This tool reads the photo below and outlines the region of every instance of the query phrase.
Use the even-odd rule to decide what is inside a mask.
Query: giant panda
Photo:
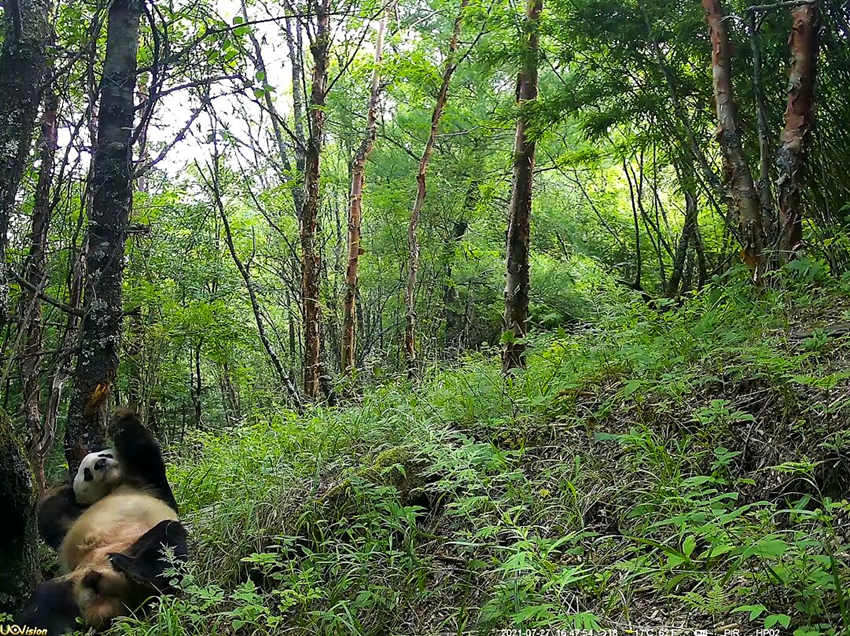
[[[67,633],[78,627],[76,619],[81,618],[83,624],[98,629],[108,626],[112,619],[135,610],[151,597],[171,590],[165,571],[172,566],[165,557],[168,552],[178,561],[185,561],[188,555],[186,530],[178,518],[177,504],[167,480],[160,448],[152,434],[143,427],[134,411],[117,410],[110,425],[115,461],[120,470],[112,472],[101,497],[88,506],[78,501],[71,485],[47,494],[39,505],[38,516],[39,531],[46,542],[58,549],[62,575],[39,585],[17,619],[18,624],[47,629],[49,636]]]

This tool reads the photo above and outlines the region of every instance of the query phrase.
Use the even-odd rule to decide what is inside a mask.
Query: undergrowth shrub
[[[162,599],[152,614],[119,622],[113,631],[133,634],[284,633],[414,634],[471,631],[486,633],[505,627],[583,629],[641,625],[706,627],[733,623],[755,628],[785,628],[797,635],[842,633],[849,625],[846,491],[850,470],[842,458],[850,446],[844,426],[850,408],[846,337],[830,328],[850,307],[836,284],[804,276],[793,289],[753,288],[742,271],[733,271],[681,306],[653,306],[639,301],[599,306],[594,322],[579,329],[529,337],[528,369],[505,380],[493,349],[471,354],[453,369],[430,368],[418,388],[401,379],[374,387],[344,408],[313,408],[298,418],[287,412],[221,433],[191,435],[168,472],[191,529],[194,556],[182,579],[183,595]]]

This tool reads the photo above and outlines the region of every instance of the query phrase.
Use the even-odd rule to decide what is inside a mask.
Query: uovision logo
[[[15,636],[47,636],[47,629],[32,627],[25,625],[15,625],[17,624],[4,625],[0,624],[0,636],[6,636],[10,635]]]

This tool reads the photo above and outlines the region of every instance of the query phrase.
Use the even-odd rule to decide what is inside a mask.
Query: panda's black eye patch
[[[98,585],[103,575],[99,572],[93,570],[86,573],[82,581],[82,585],[90,588],[95,591],[98,591]]]
[[[88,482],[93,480],[93,474],[91,470],[87,467],[85,467],[84,470],[84,481]]]
[[[98,471],[102,470],[105,468],[107,461],[105,458],[101,458],[96,461],[94,465],[94,469]]]
[[[101,453],[97,456],[99,457],[103,457],[112,459],[113,457],[114,456],[110,453]]]

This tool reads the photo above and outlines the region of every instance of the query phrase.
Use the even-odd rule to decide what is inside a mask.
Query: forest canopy
[[[455,633],[513,628],[612,629],[641,626],[775,628],[799,634],[838,634],[850,628],[846,526],[850,246],[850,3],[843,0],[525,0],[3,0],[0,14],[0,499],[15,518],[0,556],[0,620],[16,611],[41,577],[55,573],[55,558],[36,538],[35,503],[52,483],[69,481],[88,452],[108,448],[107,422],[114,406],[130,405],[163,447],[177,499],[191,522],[192,554],[179,596],[160,599],[151,613],[117,623],[114,633]]]

